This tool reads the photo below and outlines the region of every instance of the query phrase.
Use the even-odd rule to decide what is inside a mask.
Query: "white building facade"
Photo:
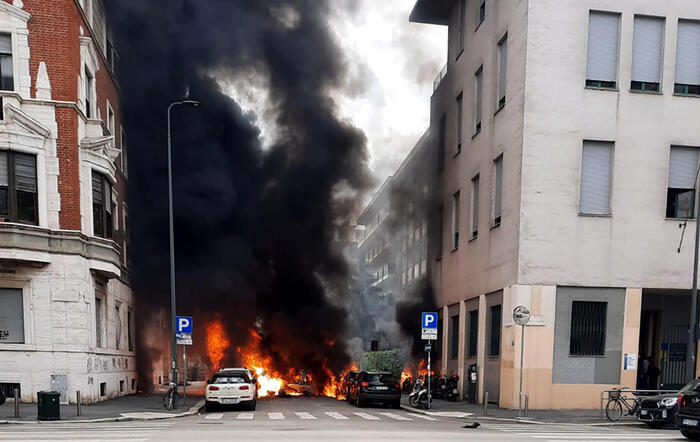
[[[120,127],[118,88],[114,74],[114,54],[104,23],[104,10],[99,0],[42,2],[29,0],[0,3],[0,93],[3,114],[0,123],[0,386],[10,399],[17,388],[23,402],[36,402],[38,390],[55,390],[61,392],[61,401],[75,403],[77,390],[86,404],[137,391],[136,376],[133,297],[128,280],[127,259],[126,148],[124,131]]]
[[[431,100],[431,129],[438,159],[438,185],[444,216],[438,222],[443,252],[432,256],[432,277],[443,323],[443,369],[461,374],[463,394],[481,402],[485,392],[502,406],[517,407],[520,364],[520,327],[513,327],[512,312],[517,304],[529,307],[534,317],[525,329],[524,392],[530,395],[530,408],[598,408],[602,390],[614,387],[675,388],[683,384],[689,315],[696,205],[693,181],[699,164],[700,138],[700,4],[689,0],[653,2],[594,0],[459,0],[455,1],[417,1],[411,20],[449,26],[448,64]],[[637,368],[651,363],[661,369],[659,377],[644,377]],[[683,246],[677,251],[681,235],[680,225],[690,214]],[[477,382],[465,381],[471,366],[477,370]]]

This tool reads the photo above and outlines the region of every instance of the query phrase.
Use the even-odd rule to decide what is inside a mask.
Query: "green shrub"
[[[391,373],[399,379],[404,367],[404,363],[400,355],[398,350],[388,350],[386,351],[367,352],[363,356],[364,362],[363,366],[366,371],[386,371]]]

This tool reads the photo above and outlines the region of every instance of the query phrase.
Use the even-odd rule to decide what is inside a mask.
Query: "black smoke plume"
[[[363,133],[338,117],[331,91],[343,89],[345,62],[328,28],[329,0],[171,0],[165,1],[107,0],[115,47],[119,52],[118,76],[122,91],[122,110],[129,147],[129,203],[131,238],[131,277],[137,304],[137,325],[142,331],[154,322],[152,312],[169,309],[166,132],[166,108],[170,102],[188,97],[201,101],[200,108],[178,107],[173,112],[173,155],[176,261],[178,313],[195,316],[194,340],[202,345],[205,323],[217,317],[224,324],[230,342],[223,363],[232,366],[240,361],[235,347],[247,343],[251,329],[257,329],[263,337],[261,344],[278,371],[306,368],[322,383],[322,365],[338,371],[350,362],[344,333],[347,313],[334,299],[342,299],[347,290],[348,267],[333,242],[334,226],[350,219],[360,196],[372,184],[367,166],[368,156]],[[243,79],[245,84],[263,84],[275,129],[274,144],[263,147],[255,115],[244,112],[239,104],[221,88],[222,82]],[[141,379],[151,379],[151,357],[169,353],[169,349],[155,348],[146,336],[138,344]]]

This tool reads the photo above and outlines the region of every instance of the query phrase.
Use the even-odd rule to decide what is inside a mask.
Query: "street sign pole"
[[[523,387],[524,358],[524,345],[525,325],[530,321],[530,310],[523,306],[517,306],[513,312],[513,321],[517,324],[521,326],[521,344],[520,367],[519,392],[519,401],[518,416],[523,417],[522,409]]]
[[[183,405],[186,409],[187,405],[186,404],[186,395],[187,373],[186,352],[186,345],[182,345],[183,351]]]
[[[428,409],[432,408],[431,407],[431,353],[431,346],[429,346],[428,349],[427,361],[428,379],[427,387],[428,401]]]

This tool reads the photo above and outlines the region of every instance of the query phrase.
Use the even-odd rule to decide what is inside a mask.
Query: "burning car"
[[[205,410],[210,411],[217,405],[243,405],[249,410],[255,410],[257,392],[256,379],[249,369],[243,368],[231,368],[221,370],[215,374],[207,383],[207,387],[205,391]]]
[[[283,397],[290,396],[315,396],[316,394],[315,390],[310,380],[306,370],[301,370],[300,374],[295,378],[293,382],[287,383],[279,392],[279,396]]]

